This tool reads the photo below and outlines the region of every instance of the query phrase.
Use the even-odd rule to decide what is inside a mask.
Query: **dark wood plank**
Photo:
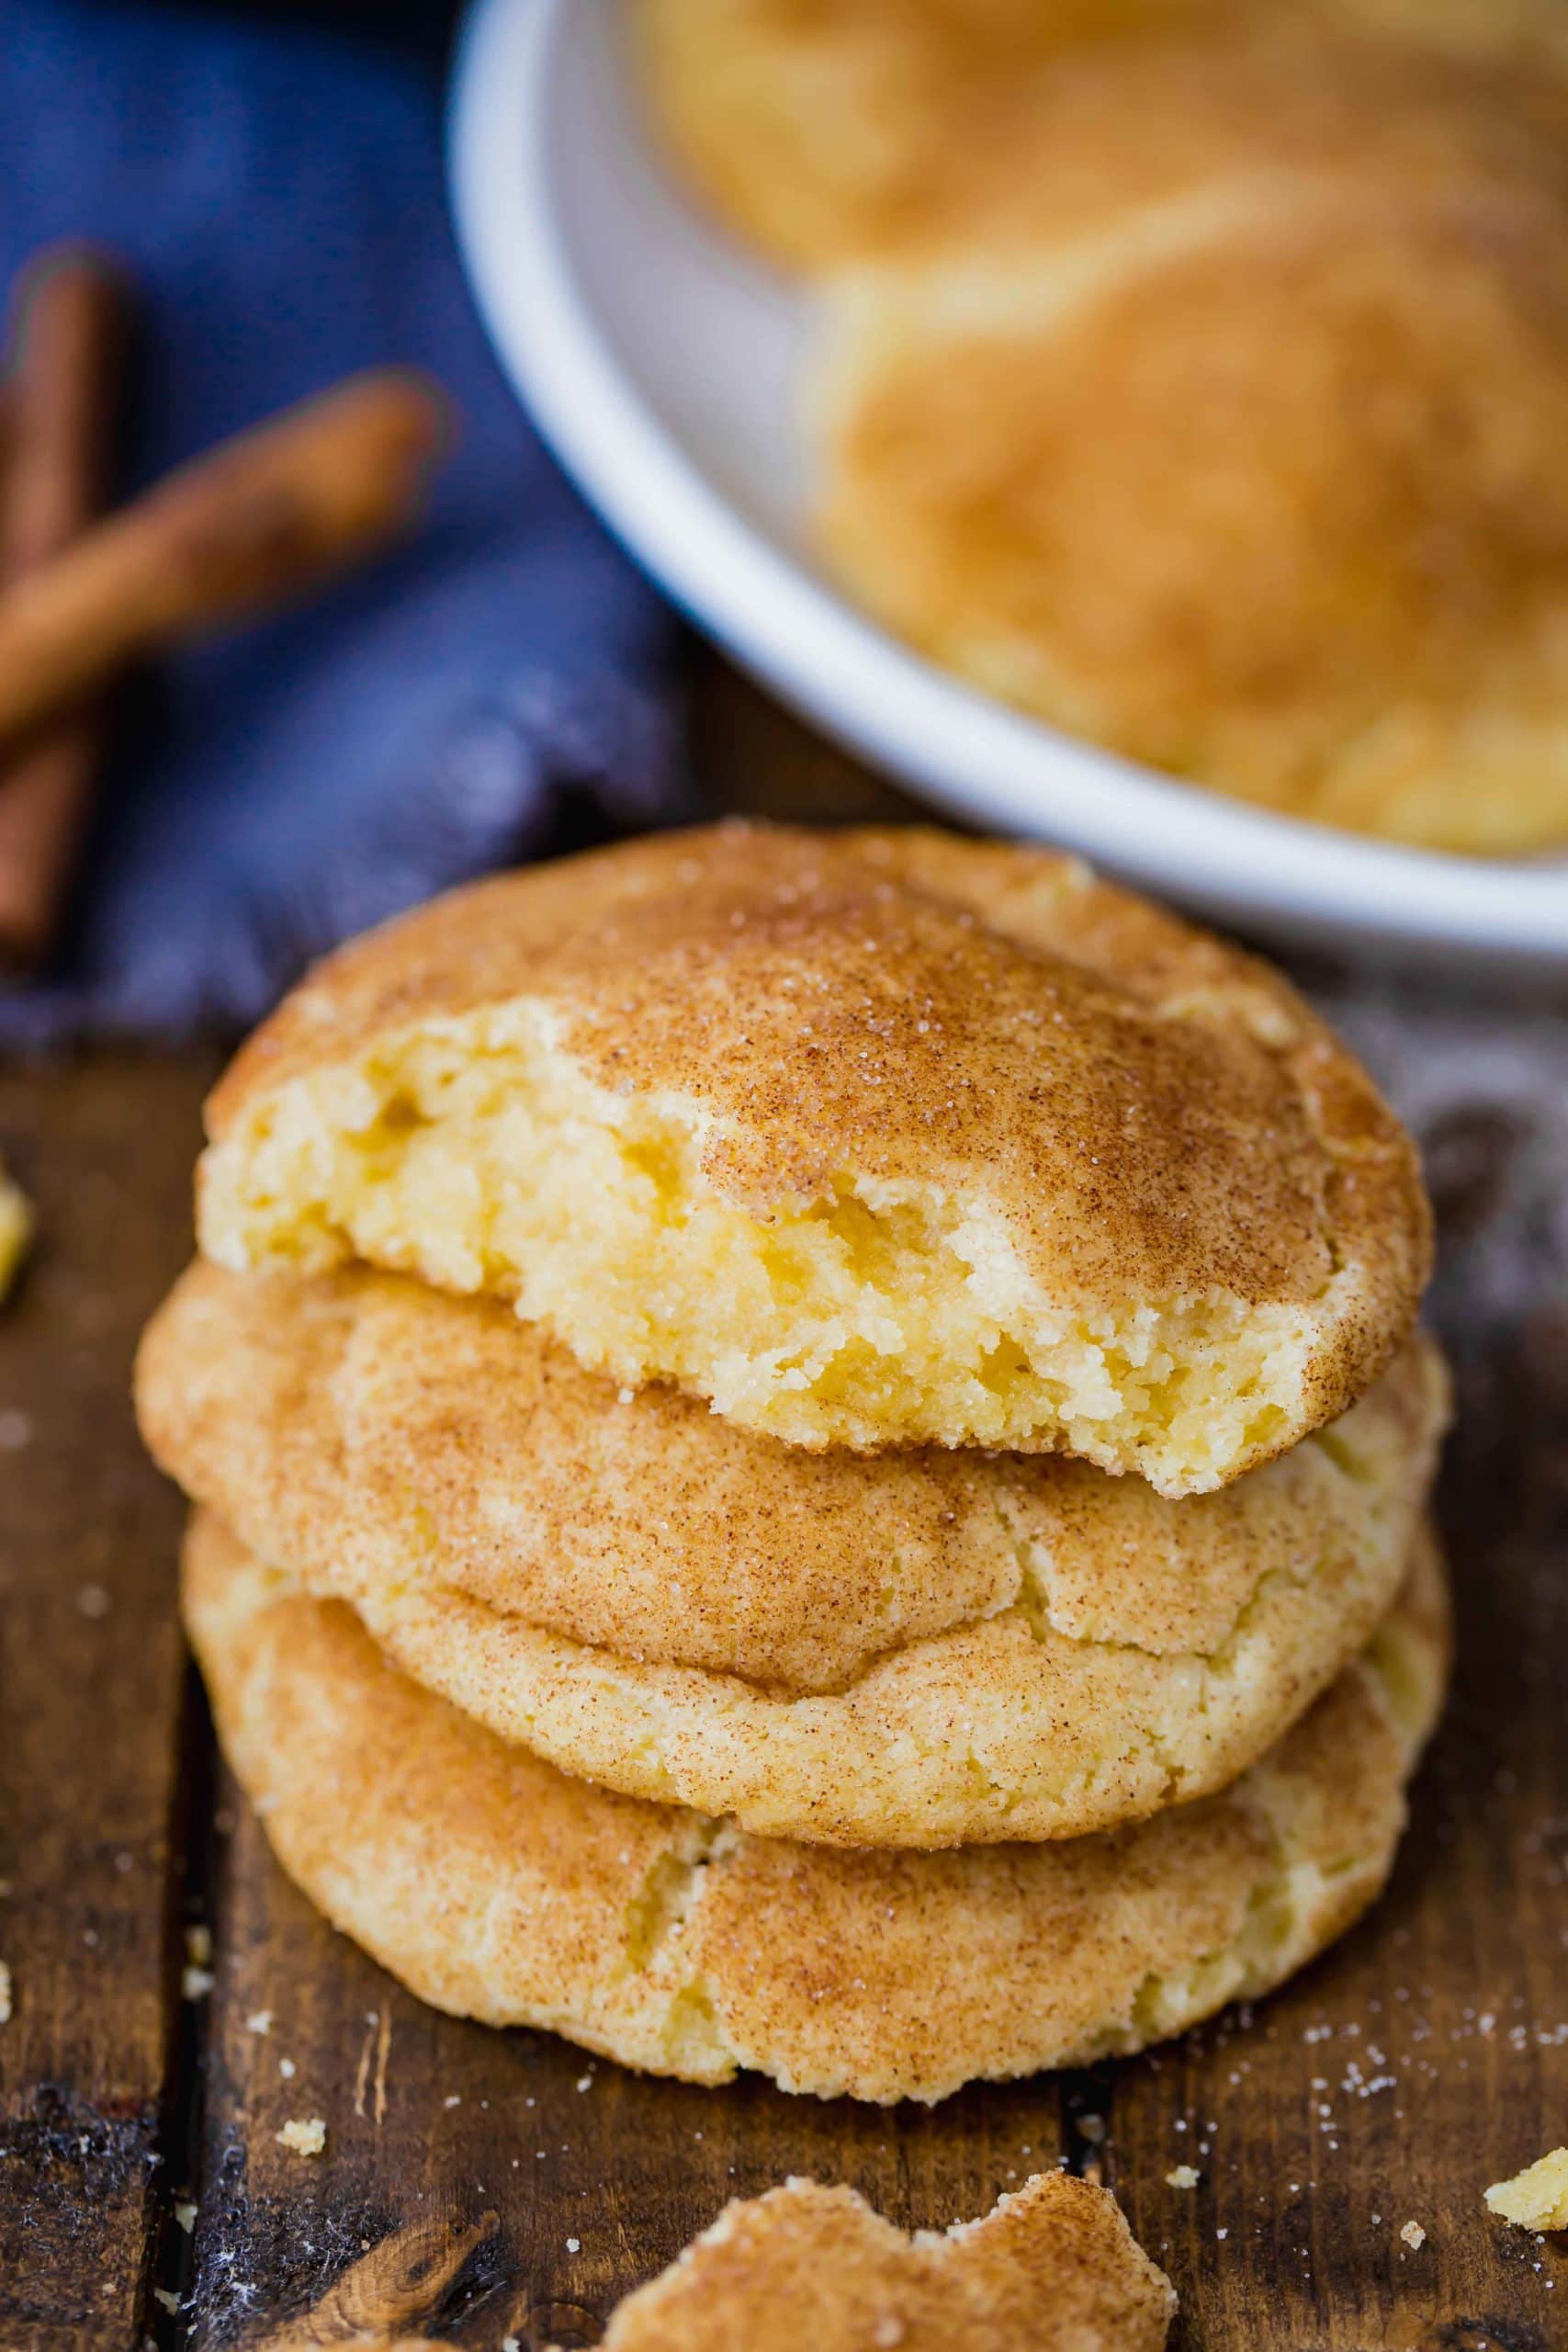
[[[172,1549],[179,1505],[141,1454],[130,1422],[128,1374],[139,1326],[188,1248],[189,1173],[206,1063],[107,1054],[86,1062],[0,1074],[0,1144],[39,1204],[41,1238],[19,1290],[0,1310],[0,1955],[12,1970],[14,2015],[0,2030],[0,2339],[7,2352],[131,2345],[144,2319],[154,2173],[173,2047],[172,1842],[180,1826],[180,1719],[186,1668],[173,1607]]]
[[[710,805],[718,811],[796,824],[887,823],[915,820],[941,821],[896,786],[807,727],[706,647],[694,645],[691,657],[690,757],[697,783]]]

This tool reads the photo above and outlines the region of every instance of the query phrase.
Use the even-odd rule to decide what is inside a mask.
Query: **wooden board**
[[[0,1912],[0,1954],[17,1969],[17,2017],[0,2030],[0,2347],[259,2344],[287,2326],[325,2344],[368,2324],[420,2328],[474,2347],[590,2345],[619,2294],[662,2266],[723,2204],[797,2171],[852,2180],[897,2222],[932,2226],[976,2214],[1035,2165],[1064,2160],[1110,2180],[1182,2295],[1182,2352],[1546,2352],[1568,2344],[1568,2248],[1503,2230],[1484,2214],[1481,2189],[1568,2134],[1568,1160],[1530,1125],[1530,1071],[1544,1103],[1562,1068],[1563,1026],[1316,976],[1401,1087],[1474,1032],[1439,1104],[1407,1091],[1433,1139],[1448,1247],[1437,1312],[1461,1358],[1463,1414],[1442,1498],[1463,1629],[1458,1694],[1416,1796],[1416,1822],[1388,1901],[1344,1946],[1248,2020],[1234,2015],[1177,2046],[1090,2074],[970,2092],[930,2112],[795,2100],[756,2083],[709,2092],[638,2078],[541,2035],[492,2033],[427,2011],[327,1928],[272,1866],[260,1828],[221,1778],[170,1623],[175,1506],[138,1456],[122,1395],[132,1332],[186,1247],[186,1184],[203,1067],[108,1056],[3,1078],[0,1137],[39,1192],[49,1238],[32,1282],[0,1324],[0,1405],[34,1423],[29,1443],[0,1463],[6,1582],[0,1830],[16,1891]],[[721,802],[816,817],[887,815],[893,797],[717,672],[699,703],[698,751]],[[214,1936],[211,1992],[180,2001],[181,1928],[195,1918]],[[275,2136],[286,2120],[319,2116],[329,2129],[321,2158],[294,2156]],[[1525,1055],[1517,1111],[1497,1110],[1492,1073]],[[109,1612],[84,1616],[77,1595],[101,1583]],[[1195,2190],[1167,2185],[1180,2162],[1201,2168]],[[1412,2219],[1428,2233],[1418,2252],[1398,2236]]]
[[[0,1957],[12,1970],[14,2015],[0,2030],[0,2343],[6,2350],[130,2346],[144,2312],[177,2026],[176,1951],[186,1793],[197,1786],[190,1725],[195,1697],[175,1622],[171,1559],[179,1505],[139,1453],[127,1396],[131,1352],[142,1320],[188,1250],[189,1166],[207,1066],[106,1054],[85,1065],[8,1069],[0,1076],[0,1138],[8,1159],[43,1206],[40,1241],[24,1283],[0,1314]]]

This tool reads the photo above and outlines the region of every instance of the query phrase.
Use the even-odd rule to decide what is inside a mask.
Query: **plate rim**
[[[1406,954],[1432,949],[1521,968],[1568,967],[1568,872],[1393,845],[1240,803],[1073,740],[987,696],[921,659],[817,580],[730,504],[653,412],[615,356],[581,291],[557,217],[544,118],[565,43],[581,35],[585,0],[470,0],[457,40],[448,109],[448,177],[457,243],[499,363],[562,465],[628,550],[691,618],[810,721],[953,815],[1057,844],[1215,919],[1313,944]],[[1132,854],[1118,853],[1117,831],[1136,837]],[[1092,804],[1111,792],[1111,808],[1097,819]]]

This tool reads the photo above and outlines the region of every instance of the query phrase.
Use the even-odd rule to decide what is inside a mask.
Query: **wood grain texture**
[[[130,2345],[144,2319],[162,2119],[174,2052],[182,1735],[187,1673],[175,1614],[171,1548],[180,1518],[177,1500],[140,1457],[125,1387],[139,1326],[187,1249],[189,1163],[207,1067],[107,1054],[87,1064],[10,1069],[0,1076],[0,1146],[39,1205],[39,1233],[32,1261],[0,1315],[0,1954],[12,1971],[14,2013],[0,2030],[0,2341],[7,2352]]]
[[[1248,2020],[1234,2015],[1181,2044],[1089,2075],[969,2092],[931,2112],[797,2101],[756,2082],[709,2092],[636,2077],[540,2034],[494,2034],[423,2009],[322,1922],[272,1866],[258,1823],[212,1769],[203,1724],[181,1732],[182,1673],[168,1615],[176,1507],[139,1459],[120,1391],[132,1329],[184,1250],[198,1068],[106,1057],[0,1081],[0,1140],[42,1198],[48,1247],[13,1315],[0,1316],[0,1412],[19,1399],[37,1427],[19,1461],[0,1457],[9,1625],[24,1595],[26,1637],[8,1640],[0,1792],[18,1888],[16,1823],[27,1822],[26,1902],[0,1908],[0,1954],[17,1967],[17,2017],[0,2034],[10,2153],[0,2168],[0,2346],[332,2344],[370,2325],[481,2347],[591,2345],[616,2298],[663,2266],[725,2201],[800,2171],[850,2181],[903,2225],[972,2216],[1042,2161],[1101,2172],[1182,2295],[1179,2352],[1545,2352],[1568,2344],[1568,2245],[1508,2231],[1483,2212],[1482,2188],[1568,2135],[1568,1028],[1558,1012],[1473,1005],[1320,971],[1308,983],[1363,1041],[1429,1143],[1445,1244],[1434,1309],[1461,1363],[1461,1417],[1442,1497],[1463,1634],[1455,1703],[1416,1793],[1416,1822],[1388,1901],[1344,1946]],[[715,801],[807,818],[897,813],[895,797],[705,662],[694,745]],[[197,1915],[214,1934],[211,1993],[177,2003],[180,1923]],[[88,2147],[73,2154],[36,2112],[50,2083],[78,2103]],[[276,2139],[286,2120],[321,2117],[328,2135],[320,2157],[297,2156]],[[87,1579],[113,1588],[111,1616],[84,1621],[70,1597]],[[82,1963],[85,1928],[113,1940],[113,1966]],[[1196,2189],[1166,2185],[1181,2162],[1200,2167]],[[183,1800],[195,1813],[187,1839],[168,1838]],[[1418,2252],[1397,2234],[1413,2219],[1428,2233]]]

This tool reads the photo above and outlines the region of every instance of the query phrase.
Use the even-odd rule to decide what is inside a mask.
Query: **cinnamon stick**
[[[83,249],[63,247],[43,254],[21,277],[14,298],[0,456],[0,584],[9,587],[67,548],[99,510],[109,491],[129,307],[125,285],[108,261]],[[13,758],[0,775],[0,965],[14,970],[33,965],[49,945],[83,831],[101,752],[103,712],[90,707],[62,721]]]
[[[0,592],[0,742],[13,741],[82,701],[131,662],[171,642],[283,601],[380,548],[417,514],[430,467],[446,436],[446,405],[435,387],[403,370],[384,370],[360,376],[194,460],[85,533],[51,561]]]

